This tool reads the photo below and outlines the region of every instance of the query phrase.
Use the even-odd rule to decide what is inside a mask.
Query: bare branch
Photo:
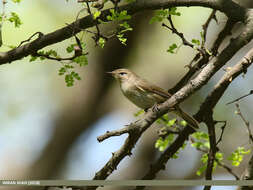
[[[211,47],[211,51],[215,57],[218,53],[218,50],[220,46],[226,37],[232,34],[231,32],[236,22],[233,19],[229,18],[228,19],[224,27],[213,44],[212,49]]]
[[[39,38],[43,36],[43,33],[41,32],[35,32],[34,34],[30,36],[27,40],[21,41],[19,45],[16,47],[20,47],[23,43],[28,42],[36,35],[38,35],[38,39]]]
[[[236,105],[236,114],[240,116],[240,117],[243,121],[245,125],[247,128],[250,142],[253,143],[253,136],[251,132],[250,125],[250,124],[245,118],[242,113],[240,109],[240,107],[238,103],[234,104]]]
[[[216,10],[212,10],[212,11],[207,20],[202,26],[203,30],[203,38],[204,38],[202,46],[203,48],[206,41],[207,31],[207,30],[210,23],[213,18],[217,23],[216,12]]]
[[[131,133],[131,132],[133,129],[134,125],[130,125],[128,126],[127,126],[121,129],[112,131],[107,131],[105,134],[98,137],[97,138],[98,141],[101,142],[108,138],[112,137],[113,136],[119,136],[126,133]]]
[[[226,103],[226,105],[228,105],[238,101],[252,94],[253,94],[253,90],[252,90],[247,94],[242,96],[230,102]]]
[[[217,140],[216,147],[222,140],[222,139],[226,125],[227,121],[215,121],[215,124],[219,123],[223,123],[222,127],[221,125],[221,131],[222,129],[219,139]]]

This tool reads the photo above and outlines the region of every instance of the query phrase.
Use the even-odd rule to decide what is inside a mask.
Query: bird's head
[[[136,77],[136,74],[127,69],[119,69],[115,70],[111,72],[106,72],[110,74],[117,80],[121,83],[122,82],[128,81]]]

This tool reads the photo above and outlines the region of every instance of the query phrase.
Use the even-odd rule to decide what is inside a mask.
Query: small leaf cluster
[[[113,9],[110,9],[110,11],[111,15],[109,15],[106,17],[108,21],[120,21],[129,20],[131,19],[131,15],[128,15],[127,11],[125,10],[118,12]]]
[[[201,43],[200,40],[196,39],[192,39],[191,42],[193,43],[194,47],[192,47],[196,50],[201,47],[211,56],[212,54],[208,49],[204,47],[205,39],[204,38],[204,34],[202,30],[200,33],[201,39]]]
[[[207,133],[203,132],[196,132],[192,134],[192,136],[195,140],[191,145],[191,146],[197,148],[195,149],[200,149],[209,150],[210,148],[209,137]]]
[[[74,70],[75,68],[74,64],[78,64],[81,67],[86,66],[88,64],[88,60],[86,55],[82,55],[77,57],[72,60],[73,62],[67,64],[63,64],[63,65],[59,70],[58,74],[61,75],[65,75],[65,82],[68,88],[74,85],[74,81],[77,80],[81,80],[81,78],[78,73]],[[75,48],[76,44],[70,44],[66,49],[66,50],[68,53],[72,53],[74,50],[74,46]],[[81,43],[81,45],[83,49],[85,48],[85,44],[83,43]]]
[[[67,72],[67,69],[65,69],[70,67],[65,67],[68,65],[64,65],[64,67],[61,67],[59,70],[59,75],[63,75],[65,74],[65,80],[67,87],[70,87],[74,85],[74,81],[75,79],[77,80],[81,80],[81,78],[77,72],[73,71],[69,72],[71,73],[66,74],[65,73]]]
[[[14,23],[14,25],[16,28],[21,27],[19,26],[23,23],[22,22],[17,13],[13,12],[12,13],[11,11],[10,16],[7,17],[6,20],[12,23]],[[0,18],[0,22],[1,21],[4,19],[2,15]]]
[[[106,41],[103,37],[99,37],[98,44],[102,49],[105,45]]]
[[[75,70],[75,64],[79,65],[81,67],[85,66],[88,64],[88,60],[86,55],[81,55],[77,57],[76,57],[69,63],[63,63],[63,65],[58,71],[58,75],[64,75],[65,77],[65,81],[67,86],[69,87],[74,85],[74,81],[77,80],[81,80],[81,78],[77,72]],[[48,56],[61,59],[60,58],[60,57],[55,50],[51,49],[47,51],[42,50],[37,53],[42,56],[31,56],[30,61],[30,62],[34,61],[38,59],[43,60],[48,59],[44,56]],[[67,53],[73,53],[75,50],[75,46],[77,46],[77,44],[70,44],[66,49]],[[81,43],[82,48],[84,49],[86,45],[83,43]]]
[[[142,109],[138,111],[133,115],[136,117],[137,117],[143,114],[144,113],[146,112]]]
[[[20,0],[12,0],[12,2],[16,3],[20,3],[22,1]]]
[[[55,58],[59,57],[56,51],[52,49],[51,49],[47,51],[43,51],[45,50],[38,51],[38,54],[48,56],[55,57]],[[45,60],[46,58],[42,56],[34,56],[32,54],[29,61],[32,62],[36,60],[37,60],[38,57],[40,60]]]
[[[239,166],[243,159],[244,155],[249,154],[250,152],[250,150],[245,150],[245,148],[243,147],[239,147],[228,157],[228,161],[229,160],[231,161],[233,166]]]
[[[118,25],[120,26],[119,29],[118,34],[117,32],[117,37],[119,40],[123,45],[128,45],[126,44],[127,38],[125,37],[125,33],[129,31],[132,31],[133,30],[127,22],[126,21]]]
[[[174,138],[174,134],[170,134],[165,137],[166,138],[159,137],[155,144],[155,148],[157,148],[160,150],[158,151],[163,151],[173,142]]]
[[[207,168],[208,154],[206,153],[204,154],[203,154],[201,158],[201,162],[203,163],[203,166],[202,166],[197,170],[196,175],[200,176],[206,169]],[[217,168],[218,162],[221,163],[222,163],[223,157],[223,153],[219,152],[218,151],[215,155],[215,160],[213,166],[213,171]]]
[[[101,15],[101,11],[96,11],[93,15],[93,19],[95,20]]]
[[[175,7],[173,7],[169,9],[164,9],[158,10],[154,12],[154,15],[149,22],[151,24],[155,22],[161,22],[165,19],[167,19],[169,15],[181,16],[180,15],[182,14],[179,12],[177,12],[177,8]]]
[[[176,118],[170,119],[169,120],[168,114],[164,114],[162,117],[157,119],[156,122],[156,123],[164,125],[164,126],[161,130],[161,131],[165,131],[165,137],[159,137],[155,144],[155,148],[157,148],[160,150],[158,151],[163,151],[174,141],[175,135],[176,134],[166,134],[166,129],[173,128],[174,128],[178,127],[178,123]],[[186,121],[182,120],[179,124],[183,126],[185,126],[187,125]],[[178,152],[171,157],[175,159],[178,157]],[[183,147],[187,144],[183,144],[185,145],[180,148],[185,148]]]
[[[176,53],[175,50],[176,52],[178,48],[177,44],[173,43],[174,44],[170,45],[168,50],[167,51],[168,53],[172,53],[172,54]]]

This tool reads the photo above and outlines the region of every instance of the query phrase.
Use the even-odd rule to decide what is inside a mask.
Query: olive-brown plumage
[[[133,72],[127,69],[118,69],[108,73],[112,74],[115,79],[119,82],[121,90],[125,97],[126,97],[133,103],[137,106],[145,110],[152,107],[154,104],[161,103],[165,101],[169,98],[172,96],[168,93],[168,92],[157,86],[152,84],[149,82],[141,78]],[[175,109],[174,113],[183,118],[190,126],[194,128],[198,128],[198,123],[193,117],[186,113],[177,105]]]

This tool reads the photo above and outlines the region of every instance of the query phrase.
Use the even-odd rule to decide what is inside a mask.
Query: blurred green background
[[[145,12],[134,15],[131,24],[134,29],[128,36],[128,46],[124,46],[116,39],[107,42],[104,48],[96,47],[90,35],[83,36],[87,44],[88,58],[89,65],[78,70],[82,80],[75,83],[74,87],[66,87],[64,77],[58,75],[58,70],[61,66],[59,62],[49,60],[29,62],[29,57],[9,64],[1,65],[0,72],[0,115],[0,169],[1,179],[91,179],[94,175],[108,160],[113,152],[119,149],[123,143],[126,136],[114,137],[99,143],[95,138],[109,130],[118,129],[137,119],[133,116],[139,109],[123,97],[116,82],[104,72],[123,67],[129,68],[141,76],[166,89],[171,88],[188,71],[185,67],[195,55],[195,51],[187,47],[182,47],[175,55],[165,52],[172,43],[181,44],[180,39],[164,28],[158,23],[148,24],[153,12]],[[17,45],[37,31],[48,33],[65,26],[75,20],[77,13],[82,7],[75,1],[51,0],[23,0],[20,5],[8,2],[5,10],[17,12],[24,24],[18,29],[14,28],[12,24],[4,23],[3,28],[3,40],[5,45]],[[248,74],[235,80],[226,92],[214,111],[215,120],[228,120],[223,140],[218,148],[227,156],[239,146],[249,148],[247,130],[238,116],[234,114],[235,108],[234,104],[228,106],[224,104],[252,90],[253,75],[249,75],[253,69],[249,69]],[[153,147],[158,136],[157,132],[159,128],[151,127],[142,137],[133,151],[133,156],[125,158],[109,179],[140,179],[148,169],[150,164],[156,160],[161,153]],[[158,179],[197,179],[196,172],[201,165],[200,158],[201,154],[188,144],[186,149],[180,152],[178,159],[168,161],[166,169],[158,174]],[[184,33],[187,39],[200,39],[200,33],[202,25],[212,10],[195,6],[194,8],[178,8],[182,16],[174,18],[175,26]],[[208,84],[197,93],[182,104],[183,108],[194,115],[207,94],[225,72],[220,70]],[[211,47],[213,41],[225,23],[226,17],[218,12],[218,24],[212,21],[208,31],[208,47]],[[249,122],[252,123],[252,96],[240,101],[242,111]],[[69,43],[76,43],[73,37],[49,48],[54,48],[64,57],[68,56],[65,50]],[[252,46],[252,42],[233,57],[228,66],[235,64]],[[223,169],[218,168],[215,173],[217,179],[234,179]],[[247,156],[241,166],[232,168],[239,176],[242,172],[248,160]],[[240,24],[235,29],[235,33],[239,32]],[[111,28],[100,27],[105,32]],[[2,47],[0,51],[6,51],[7,47]],[[221,130],[217,126],[218,136]],[[205,125],[200,130],[205,131]],[[253,3],[247,1],[241,3]]]

